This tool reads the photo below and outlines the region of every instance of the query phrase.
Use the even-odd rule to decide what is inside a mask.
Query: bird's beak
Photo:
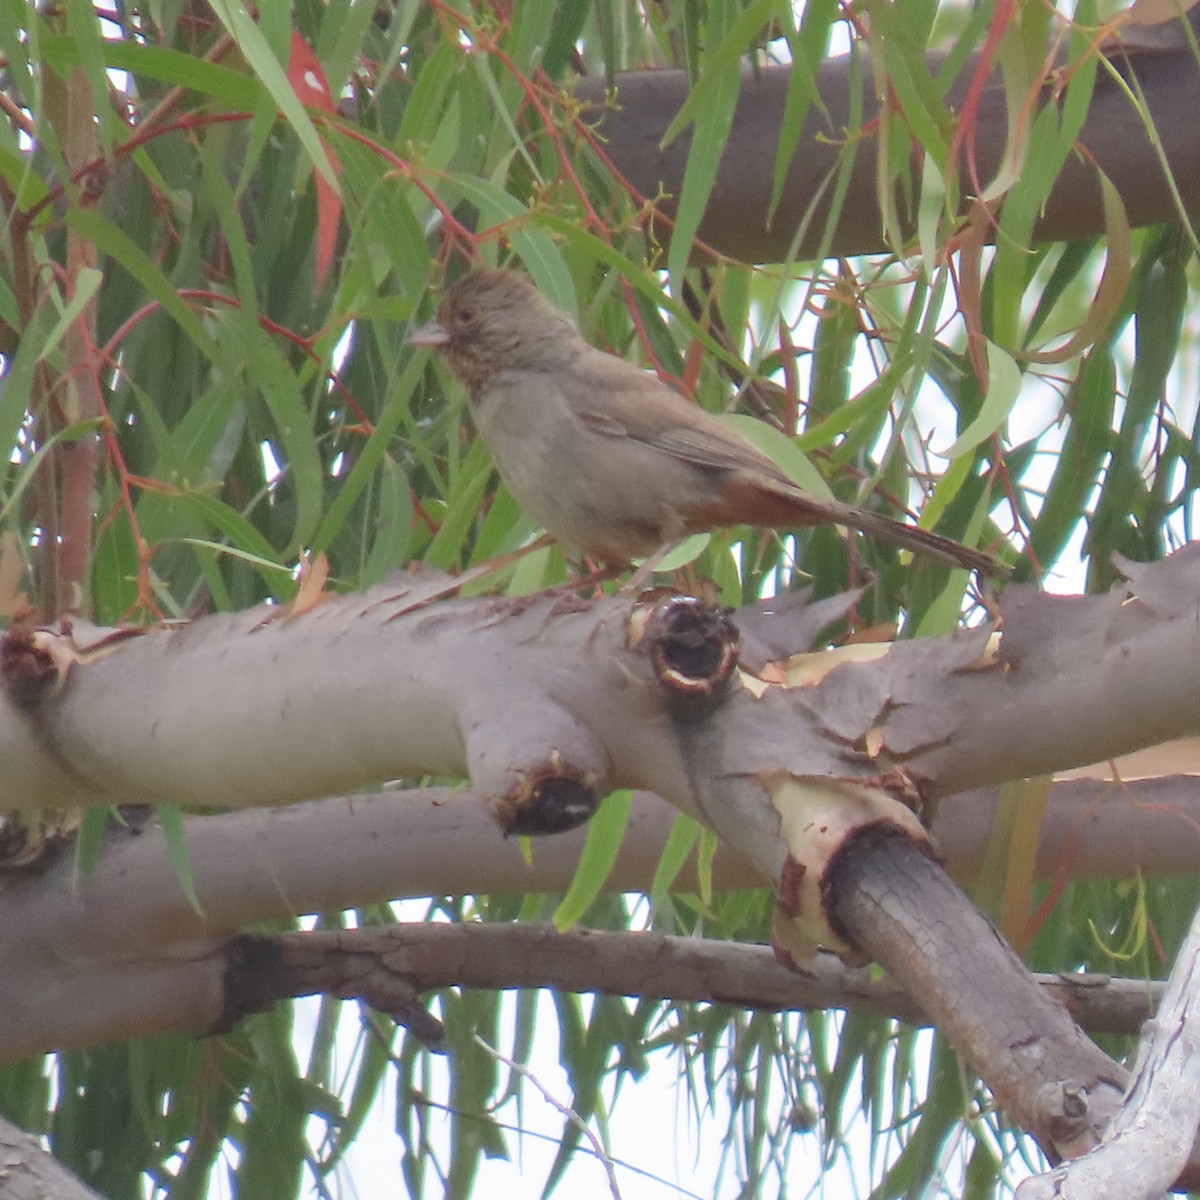
[[[447,345],[451,340],[449,331],[435,319],[413,330],[406,340],[408,345],[425,346],[436,348],[441,348]]]

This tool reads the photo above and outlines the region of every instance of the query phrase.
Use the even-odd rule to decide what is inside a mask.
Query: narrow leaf
[[[553,921],[559,932],[565,932],[580,920],[599,894],[611,871],[620,848],[632,806],[632,792],[622,789],[604,800],[589,824],[587,835],[571,885],[554,913]]]
[[[161,804],[156,810],[168,855],[182,889],[189,903],[198,915],[203,917],[204,913],[197,897],[187,849],[182,810],[178,804]]]
[[[336,174],[314,125],[287,79],[286,74],[267,41],[244,7],[229,0],[212,0],[212,7],[277,105],[285,120],[290,124],[315,167],[335,194],[340,194]]]
[[[968,452],[999,430],[1006,420],[1021,390],[1022,374],[1014,359],[994,344],[988,342],[987,351],[988,379],[984,401],[976,417],[946,452],[948,457],[953,459]]]

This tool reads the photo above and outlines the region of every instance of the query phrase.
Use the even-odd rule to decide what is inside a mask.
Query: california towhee
[[[590,346],[567,316],[544,300],[525,276],[511,271],[481,269],[468,274],[451,288],[434,319],[411,334],[408,342],[442,350],[454,375],[467,387],[475,423],[513,497],[555,537],[605,562],[625,564],[696,532],[741,525],[784,529],[828,523],[838,524],[981,571],[996,571],[999,565],[988,555],[932,533],[844,503],[811,495],[789,480],[773,462],[716,418],[633,364]]]

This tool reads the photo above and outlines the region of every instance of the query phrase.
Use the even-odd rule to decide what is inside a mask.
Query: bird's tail
[[[869,536],[941,558],[945,561],[990,575],[1005,575],[1009,570],[990,555],[929,531],[829,498],[815,496],[784,478],[766,477],[760,472],[745,471],[731,474],[708,504],[693,506],[684,532],[696,532],[729,525],[746,524],[781,529],[828,524],[836,524],[861,531]]]
[[[830,506],[832,521],[856,529],[870,536],[922,553],[930,554],[953,564],[994,576],[1007,574],[1009,570],[994,557],[982,551],[971,548],[951,539],[887,517],[848,505],[833,502]]]

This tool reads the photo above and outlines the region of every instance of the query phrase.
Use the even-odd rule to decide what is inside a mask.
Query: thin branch
[[[573,1108],[559,1101],[528,1067],[503,1054],[476,1034],[472,1039],[486,1054],[509,1067],[513,1071],[529,1081],[547,1103],[557,1110],[566,1120],[576,1128],[592,1148],[595,1158],[604,1166],[610,1191],[615,1200],[620,1200],[621,1195],[613,1164],[600,1141],[587,1122]]]

